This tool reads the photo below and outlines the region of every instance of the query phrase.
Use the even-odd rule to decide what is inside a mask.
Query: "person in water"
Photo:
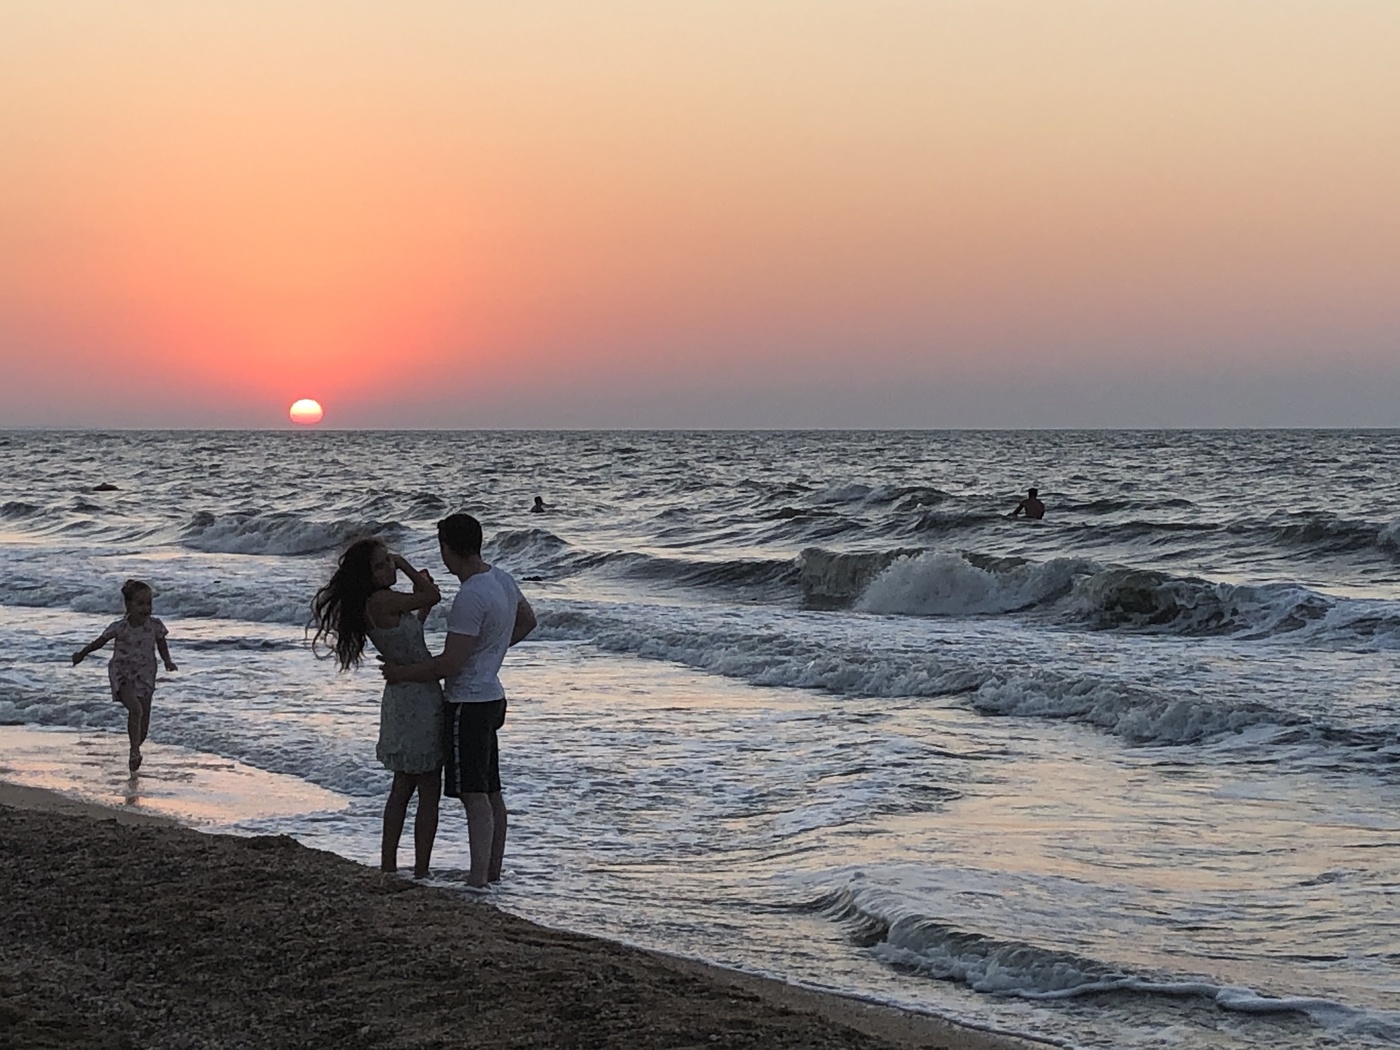
[[[534,502],[531,508],[531,513],[541,513],[546,512],[550,509],[541,496],[537,495],[534,498]]]
[[[423,621],[441,596],[428,571],[417,569],[376,537],[354,541],[342,555],[329,582],[317,592],[312,607],[313,653],[323,641],[342,670],[359,666],[368,640],[385,660],[413,663],[431,656],[423,637]],[[394,775],[384,809],[381,848],[381,872],[396,872],[400,839],[410,800],[418,794],[414,828],[414,878],[427,878],[439,817],[443,755],[443,702],[440,685],[435,681],[386,685],[382,693],[376,758]],[[413,585],[411,593],[394,589],[399,572]]]
[[[121,589],[126,615],[108,626],[98,638],[73,654],[71,659],[74,667],[110,641],[115,642],[113,655],[107,667],[113,699],[128,710],[129,770],[135,774],[142,762],[141,745],[148,735],[156,673],[156,653],[159,652],[167,673],[178,670],[171,657],[167,640],[168,631],[162,621],[153,615],[153,588],[143,580],[127,579]]]
[[[1045,511],[1045,506],[1038,496],[1038,490],[1034,488],[1029,488],[1027,497],[1021,500],[1013,510],[1007,516],[1011,518],[1017,518],[1023,511],[1026,518],[1032,520],[1038,520],[1043,518]]]
[[[454,514],[437,523],[442,563],[461,583],[447,618],[447,633],[442,654],[410,664],[384,663],[382,671],[388,683],[436,683],[444,678],[447,714],[444,794],[462,800],[467,818],[470,854],[469,886],[482,889],[501,878],[508,819],[500,778],[498,733],[506,717],[506,694],[499,675],[507,650],[528,636],[537,624],[534,612],[509,573],[482,560],[482,529],[478,520],[468,514]]]

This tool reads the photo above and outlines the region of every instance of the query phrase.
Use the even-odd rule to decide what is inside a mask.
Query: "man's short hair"
[[[469,557],[480,553],[483,540],[482,526],[473,516],[459,512],[437,522],[437,532],[440,543],[446,546],[460,556]]]
[[[1030,488],[1028,491],[1028,496],[1031,498],[1037,498],[1038,494],[1038,490],[1035,488]]]

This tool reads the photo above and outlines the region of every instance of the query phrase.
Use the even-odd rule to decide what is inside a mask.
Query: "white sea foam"
[[[898,558],[868,584],[856,605],[860,611],[901,615],[954,616],[998,614],[1016,611],[1049,601],[1067,593],[1077,577],[1092,570],[1090,563],[1070,558],[1057,559],[1041,564],[1024,564],[997,571],[974,566],[962,555],[951,553],[926,553]]]
[[[394,536],[403,530],[398,523],[369,520],[339,519],[326,521],[310,520],[296,513],[280,512],[262,514],[232,513],[218,516],[201,511],[191,521],[181,535],[181,544],[193,550],[209,553],[256,555],[305,555],[333,550],[360,536]]]
[[[772,630],[702,627],[625,618],[576,609],[545,612],[541,619],[540,639],[584,639],[604,650],[663,660],[765,686],[808,688],[855,696],[935,696],[968,691],[986,678],[986,672],[954,660],[914,659],[872,661],[868,649],[846,649],[826,641],[820,644]]]

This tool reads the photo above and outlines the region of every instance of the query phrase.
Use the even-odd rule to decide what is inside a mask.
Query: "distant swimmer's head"
[[[545,502],[542,496],[536,495],[534,498],[534,504],[532,510],[537,511],[541,511],[545,509]]]
[[[444,565],[455,574],[458,567],[467,559],[480,555],[483,539],[483,532],[479,521],[469,514],[458,513],[441,520],[436,526]]]

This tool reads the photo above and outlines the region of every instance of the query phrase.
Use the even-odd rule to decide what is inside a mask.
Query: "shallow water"
[[[307,654],[301,629],[308,600],[344,539],[374,528],[422,563],[433,557],[432,521],[459,507],[484,517],[491,556],[516,573],[542,617],[537,637],[514,651],[504,673],[512,696],[504,744],[513,838],[502,906],[542,921],[1085,1047],[1390,1046],[1400,1033],[1400,946],[1390,905],[1400,884],[1397,783],[1400,526],[1395,433],[1151,434],[0,434],[0,623],[15,642],[0,660],[0,718],[27,724],[121,728],[97,667],[67,668],[68,655],[119,613],[121,578],[150,577],[181,668],[158,689],[152,739],[334,791],[345,807],[237,820],[244,831],[281,831],[368,862],[375,857],[385,775],[372,760],[378,688],[373,673],[339,676]],[[463,823],[449,814],[436,852],[439,877],[452,885],[466,861]],[[1034,483],[1051,509],[1043,523],[1008,522],[1001,516]],[[526,512],[537,491],[558,508],[547,516]]]
[[[345,808],[348,800],[295,776],[275,774],[205,752],[150,742],[144,749],[145,762],[139,774],[127,771],[128,739],[124,732],[9,725],[0,728],[0,775],[6,782],[56,793],[92,804],[160,818],[211,831],[236,829],[249,822],[290,820]]]

